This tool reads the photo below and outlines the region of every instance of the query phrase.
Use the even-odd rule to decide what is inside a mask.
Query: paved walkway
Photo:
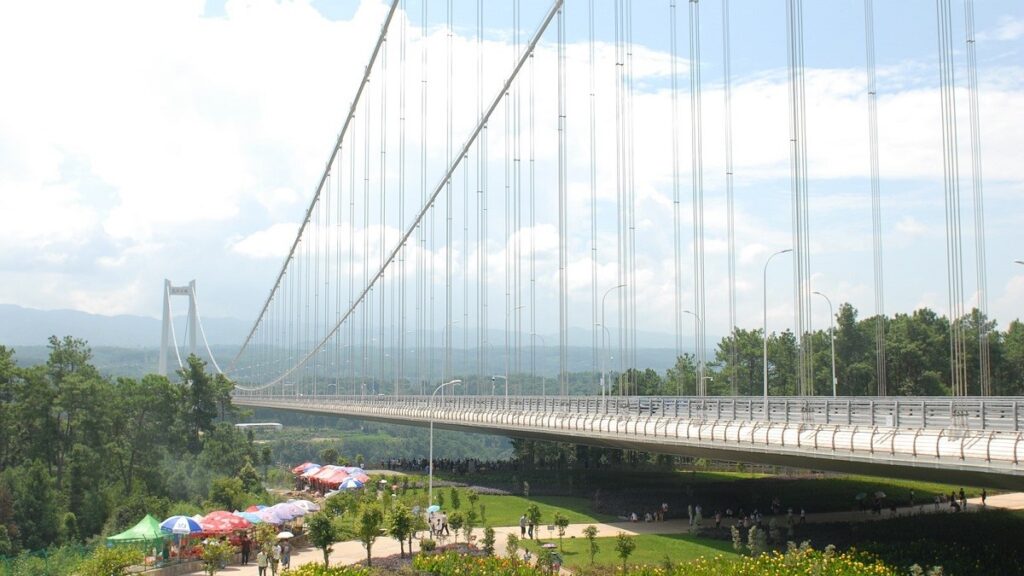
[[[665,522],[637,523],[627,522],[605,523],[595,523],[600,537],[614,536],[621,532],[628,535],[649,534],[685,534],[691,531],[687,520],[670,520]],[[866,511],[848,511],[808,514],[806,523],[823,523],[879,520],[892,517],[890,510],[884,510],[880,516]],[[334,543],[330,559],[331,565],[347,565],[366,559],[366,552],[361,543],[352,541]],[[989,496],[986,507],[1016,510],[1024,510],[1024,492]],[[311,562],[323,563],[323,553],[315,547],[292,551],[291,566],[296,567]],[[948,504],[935,507],[932,502],[916,506],[898,508],[896,514],[900,516],[939,513],[950,513]],[[392,538],[383,536],[375,542],[372,549],[374,558],[399,554],[399,543]],[[505,555],[506,535],[512,533],[519,535],[519,526],[495,527],[496,539],[496,554]],[[217,573],[241,576],[257,576],[258,571],[254,561],[246,566],[231,566]],[[591,524],[570,524],[564,537],[583,537],[583,529]],[[545,525],[540,530],[541,540],[557,540],[557,532],[553,529],[549,534]],[[980,498],[968,499],[968,513],[982,510]],[[482,537],[482,528],[475,531],[477,538]],[[714,523],[712,519],[705,519],[705,526]],[[414,538],[414,548],[418,551],[417,542]],[[731,525],[723,521],[723,525]]]

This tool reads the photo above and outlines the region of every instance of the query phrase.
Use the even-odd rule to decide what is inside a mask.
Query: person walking
[[[269,563],[267,553],[261,549],[257,555],[258,576],[266,576],[267,568]]]
[[[271,552],[270,561],[271,575],[276,576],[277,572],[281,559],[281,546],[282,545],[278,544],[273,547]]]
[[[982,508],[986,506],[987,495],[987,491],[983,488],[982,492],[981,493],[981,500]]]
[[[527,519],[525,513],[519,518],[519,523],[521,534],[520,533],[521,538],[525,538],[526,534]]]
[[[528,536],[530,539],[534,539],[535,524],[532,518],[528,521],[527,532]]]
[[[285,541],[282,545],[282,567],[286,570],[290,568],[291,546],[290,542]]]
[[[249,561],[251,550],[251,540],[247,537],[243,537],[241,541],[241,561],[242,565],[247,565]]]

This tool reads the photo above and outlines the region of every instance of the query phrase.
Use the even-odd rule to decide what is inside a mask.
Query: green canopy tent
[[[146,545],[155,544],[169,538],[170,534],[161,530],[159,521],[150,515],[147,514],[142,520],[133,527],[119,534],[107,538],[107,542],[112,545],[119,544],[141,544]]]

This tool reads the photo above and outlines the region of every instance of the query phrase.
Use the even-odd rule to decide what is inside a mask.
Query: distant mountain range
[[[16,348],[18,361],[24,364],[45,363],[47,339],[52,335],[69,335],[86,340],[93,350],[96,363],[102,372],[113,375],[138,376],[155,370],[161,334],[161,319],[131,315],[104,316],[71,310],[38,310],[0,303],[0,344]],[[222,362],[232,358],[251,327],[249,322],[231,318],[203,318],[202,324],[214,355]],[[674,364],[673,337],[667,334],[637,331],[637,365],[662,371]],[[592,366],[591,331],[578,327],[569,329],[568,369],[572,372],[589,370]],[[536,369],[538,373],[553,376],[559,372],[558,334],[541,334],[537,339]],[[490,366],[503,368],[506,333],[500,330],[489,330]],[[464,361],[467,369],[472,369],[476,356],[476,330],[471,329],[468,336],[469,350],[454,354],[455,369],[461,369]],[[423,334],[433,356],[440,366],[442,336],[440,331]],[[617,353],[618,341],[614,332],[608,346],[607,369],[612,370],[618,367]],[[523,333],[520,342],[522,347],[521,360],[524,369],[530,365],[530,336]],[[185,353],[183,345],[185,317],[177,317],[175,323],[179,348]],[[453,332],[454,348],[461,351],[464,337],[458,325]],[[709,354],[713,354],[717,338],[709,335]],[[417,341],[416,334],[406,334],[407,346]],[[684,340],[684,350],[692,351],[692,337]],[[200,356],[206,356],[200,341]],[[385,341],[390,341],[390,335],[385,333]]]
[[[11,346],[26,346],[45,345],[50,335],[60,336],[69,335],[84,339],[92,346],[105,346],[131,348],[150,348],[159,347],[161,334],[161,319],[130,315],[105,316],[72,310],[41,310],[25,308],[16,305],[0,304],[0,344]],[[203,327],[210,345],[237,345],[241,343],[251,327],[251,323],[231,318],[202,318]],[[185,322],[184,318],[177,318],[175,323],[179,342],[183,335],[181,331]]]

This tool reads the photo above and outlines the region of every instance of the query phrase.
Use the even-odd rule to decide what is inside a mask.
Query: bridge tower
[[[176,345],[173,327],[173,318],[170,300],[171,296],[187,296],[189,300],[189,306],[187,320],[187,331],[189,343],[189,354],[195,354],[197,347],[198,315],[196,301],[195,280],[191,280],[186,286],[173,286],[170,280],[165,279],[164,284],[163,314],[161,344],[160,348],[158,374],[168,376],[168,357],[172,347]]]

